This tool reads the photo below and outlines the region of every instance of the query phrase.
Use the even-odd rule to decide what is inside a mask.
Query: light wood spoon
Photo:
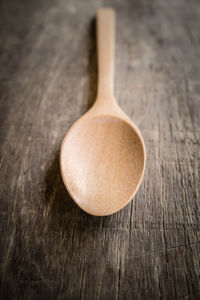
[[[66,187],[69,193],[77,205],[89,214],[100,216],[113,214],[125,206],[132,198],[136,192],[141,182],[144,172],[146,156],[145,151],[145,147],[142,136],[136,126],[120,108],[116,102],[113,93],[114,61],[115,25],[115,14],[113,10],[109,8],[100,8],[97,13],[98,61],[98,91],[96,101],[92,108],[73,125],[65,136],[61,146],[60,159],[60,167],[63,180]]]

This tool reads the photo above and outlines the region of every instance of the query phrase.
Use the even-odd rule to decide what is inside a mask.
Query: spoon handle
[[[98,55],[98,93],[97,98],[102,98],[113,99],[113,93],[114,71],[114,59],[115,37],[115,13],[113,9],[109,8],[100,8],[97,13],[97,33]]]

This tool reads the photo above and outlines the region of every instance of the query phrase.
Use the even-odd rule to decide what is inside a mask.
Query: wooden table
[[[94,15],[97,8],[105,2],[88,0],[84,1],[47,0],[41,1],[14,1],[8,0],[3,2],[0,10],[1,52],[0,85],[0,119],[1,123],[0,138],[1,155],[0,160],[1,175],[0,204],[0,268],[1,278],[0,299],[43,299],[123,299],[200,299],[200,203],[199,199],[200,117],[200,4],[198,0],[136,1],[109,1],[109,5],[116,9],[117,21],[115,95],[121,107],[136,123],[144,136],[147,149],[147,165],[144,179],[140,189],[133,201],[118,213],[107,217],[96,217],[88,215],[77,207],[66,192],[59,171],[59,149],[62,138],[73,122],[85,113],[95,99],[97,75]]]

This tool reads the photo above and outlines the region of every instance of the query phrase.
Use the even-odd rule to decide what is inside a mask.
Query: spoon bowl
[[[144,165],[144,147],[140,137],[136,131],[129,123],[124,120],[114,116],[103,115],[98,117],[86,118],[79,121],[71,128],[63,141],[61,149],[61,171],[64,182],[70,194],[77,204],[84,210],[93,215],[106,215],[111,214],[119,210],[128,203],[135,193],[141,181]]]
[[[61,145],[60,160],[60,167],[63,180],[66,187],[69,193],[78,206],[88,213],[93,215],[100,216],[109,215],[116,212],[126,205],[132,198],[136,192],[141,182],[143,176],[146,156],[144,143],[141,134],[135,125],[118,106],[113,95],[114,49],[114,12],[110,9],[100,9],[98,12],[98,26],[97,30],[98,38],[98,56],[99,70],[98,93],[96,102],[90,110],[72,126],[66,135]]]

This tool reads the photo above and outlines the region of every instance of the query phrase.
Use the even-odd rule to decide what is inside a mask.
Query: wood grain
[[[118,103],[142,131],[147,149],[147,164],[144,180],[138,193],[132,202],[118,213],[107,217],[93,217],[82,212],[72,201],[64,188],[59,171],[58,153],[63,136],[72,123],[84,113],[95,99],[97,78],[96,74],[95,31],[93,18],[98,7],[104,5],[105,1],[55,1],[51,0],[37,1],[9,1],[2,1],[0,12],[1,65],[0,72],[0,146],[1,150],[0,163],[1,174],[0,205],[0,271],[1,276],[0,299],[193,299],[200,299],[200,209],[199,194],[200,74],[199,66],[200,56],[200,8],[198,0],[161,1],[108,1],[120,17],[117,25],[115,93]]]

